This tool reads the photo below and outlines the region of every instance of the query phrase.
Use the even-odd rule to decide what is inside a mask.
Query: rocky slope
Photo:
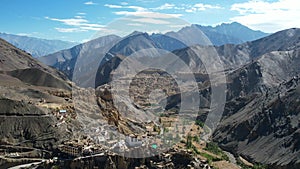
[[[42,62],[53,67],[54,67],[64,73],[67,77],[75,82],[81,86],[93,86],[91,82],[87,81],[87,77],[91,78],[93,74],[97,71],[97,68],[103,57],[110,48],[122,38],[114,35],[110,35],[108,36],[102,37],[88,42],[86,43],[75,46],[73,48],[60,51],[43,57],[37,58]],[[73,80],[73,75],[74,71],[77,72]],[[94,79],[89,80],[94,83]]]
[[[51,112],[43,110],[33,105],[23,101],[18,101],[7,99],[0,99],[0,105],[1,111],[0,117],[1,121],[0,125],[1,129],[0,131],[1,139],[2,144],[9,144],[40,148],[49,150],[53,150],[61,138],[68,138],[64,133],[63,127],[61,128],[55,128],[54,126],[57,120],[53,117],[46,115]]]
[[[225,149],[243,157],[249,160],[269,165],[273,168],[299,168],[299,116],[299,72],[299,39],[299,29],[291,29],[282,31],[258,41],[254,41],[252,44],[256,49],[260,48],[263,50],[257,50],[252,52],[252,56],[257,58],[243,67],[228,74],[228,82],[227,103],[225,109],[223,120],[214,134],[213,139],[218,142]],[[268,46],[262,42],[268,42]],[[289,36],[292,31],[293,36]],[[259,54],[265,53],[259,56]]]
[[[269,89],[264,93],[252,91],[244,96],[237,97],[228,102],[223,120],[221,124],[214,135],[214,140],[219,142],[222,148],[242,156],[248,160],[270,165],[276,167],[298,168],[300,160],[299,157],[299,106],[299,90],[298,79],[292,79],[289,81],[281,84],[275,88]]]
[[[8,43],[2,39],[0,39],[0,52],[1,50],[0,57],[0,66],[1,64],[0,71],[3,72],[8,71],[12,71],[24,69],[38,69],[47,73],[51,74],[55,77],[57,78],[66,80],[66,77],[61,73],[55,69],[51,68],[40,62],[31,57],[32,56]]]
[[[3,144],[27,146],[51,150],[59,143],[61,139],[68,138],[71,133],[64,133],[68,125],[62,125],[60,129],[54,126],[58,123],[57,117],[51,115],[52,112],[61,105],[68,104],[64,97],[70,97],[71,84],[64,75],[54,69],[50,68],[34,59],[28,54],[16,48],[0,38],[0,53],[1,67],[0,75],[1,79],[0,84],[0,119],[1,117],[0,129],[1,141]]]

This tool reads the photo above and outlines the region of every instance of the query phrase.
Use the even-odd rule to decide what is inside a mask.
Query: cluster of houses
[[[86,141],[70,141],[63,144],[58,147],[58,148],[60,151],[60,152],[72,157],[78,157],[95,154],[99,154],[105,152],[105,150],[99,145],[94,144],[90,141],[88,140],[84,140]]]
[[[77,118],[76,117],[76,114],[71,112],[70,110],[66,109],[57,109],[53,111],[52,114],[57,118],[58,122],[55,126],[57,127],[64,123],[68,122],[68,120],[73,119]]]

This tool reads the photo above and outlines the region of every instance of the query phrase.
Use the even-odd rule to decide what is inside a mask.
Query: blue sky
[[[222,0],[175,0],[171,1],[161,0],[124,0],[122,1],[112,0],[14,0],[1,0],[0,11],[0,19],[1,23],[0,32],[31,36],[49,39],[56,39],[81,42],[86,41],[94,37],[113,33],[115,34],[124,35],[134,30],[153,32],[165,32],[178,29],[183,26],[191,24],[214,25],[236,21],[241,23],[253,29],[268,32],[273,32],[284,29],[294,27],[300,27],[300,4],[298,0]]]

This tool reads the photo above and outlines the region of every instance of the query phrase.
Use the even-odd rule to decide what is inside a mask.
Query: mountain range
[[[227,79],[227,96],[224,115],[216,131],[213,136],[213,140],[219,143],[222,148],[233,153],[237,156],[241,156],[247,160],[269,165],[275,168],[286,167],[295,169],[299,167],[299,120],[298,101],[299,97],[298,90],[298,83],[300,71],[299,67],[300,35],[300,29],[289,29],[275,33],[263,38],[256,40],[239,44],[227,44],[220,46],[212,46],[196,45],[173,51],[173,53],[180,57],[194,72],[205,73],[205,68],[197,56],[197,53],[208,53],[213,50],[218,54],[224,66]],[[156,48],[161,49],[161,46],[153,41],[149,35],[144,33],[136,33],[122,40],[121,40],[104,55],[99,67],[95,78],[93,78],[96,87],[110,83],[111,77],[110,75],[126,57],[137,51],[152,48]],[[210,102],[210,98],[203,92],[201,97],[204,102]],[[204,85],[206,80],[203,80],[198,82]],[[178,104],[173,104],[175,110]],[[204,86],[200,91],[207,89]],[[132,46],[138,41],[138,45]],[[264,154],[268,151],[268,155]],[[212,64],[212,67],[217,66]]]
[[[196,44],[210,44],[220,46],[218,45],[231,44],[237,44],[248,41],[251,41],[268,35],[269,34],[260,31],[256,31],[252,30],[247,27],[235,22],[228,24],[224,24],[218,25],[214,27],[210,26],[192,25],[191,26],[182,28],[179,32],[169,32],[162,36],[162,34],[156,34],[150,35],[154,41],[160,42],[160,44],[168,44],[163,41],[168,41],[170,37],[174,38],[186,44],[178,44],[179,46],[174,45],[166,46],[162,46],[163,48],[171,51],[177,49],[181,48],[185,45],[186,46],[190,46]],[[27,36],[17,35],[4,33],[0,33],[0,38],[5,40],[17,47],[29,53],[34,57],[39,57],[48,55],[56,52],[61,50],[71,48],[79,43],[57,40],[49,40],[31,37]],[[204,35],[202,38],[198,39],[197,38],[191,39],[191,37],[186,35],[193,34],[199,34],[200,30]],[[202,41],[204,36],[206,40]],[[184,38],[186,37],[190,37],[190,39]]]
[[[269,34],[259,31],[255,31],[237,22],[234,22],[230,23],[223,23],[214,27],[210,26],[208,26],[194,25],[198,28],[211,40],[212,44],[216,45],[231,44],[229,43],[236,44],[242,43],[248,41],[252,41],[266,36]]]
[[[260,31],[256,31],[252,30],[247,27],[236,22],[232,22],[234,23],[224,24],[218,25],[214,27],[210,26],[203,26],[195,24],[188,27],[183,28],[177,32],[169,32],[165,34],[169,36],[180,40],[189,46],[198,44],[203,45],[213,45],[218,46],[226,44],[239,44],[244,42],[251,41],[267,36],[268,34]],[[192,34],[197,36],[189,36],[192,35]],[[201,37],[198,35],[202,34],[202,36]]]
[[[26,140],[35,139],[35,142],[31,142],[26,146],[55,148],[60,140],[72,138],[72,131],[81,120],[88,125],[103,126],[104,120],[108,120],[118,130],[129,134],[134,130],[143,130],[140,119],[130,119],[133,115],[124,116],[113,104],[112,95],[108,90],[111,86],[111,75],[125,59],[140,51],[149,50],[142,59],[153,60],[153,64],[157,64],[161,50],[178,56],[193,72],[196,77],[201,100],[201,107],[208,110],[199,113],[197,119],[202,121],[210,111],[209,109],[211,86],[205,66],[198,56],[200,54],[202,59],[211,60],[211,54],[217,54],[224,67],[224,72],[226,76],[226,102],[222,118],[212,136],[211,140],[217,143],[222,149],[232,153],[236,158],[241,157],[253,163],[266,164],[269,168],[282,169],[300,169],[300,109],[299,105],[300,95],[300,67],[300,29],[294,28],[284,30],[268,35],[258,31],[254,31],[237,23],[223,24],[215,27],[194,25],[183,28],[177,32],[171,32],[164,34],[149,34],[141,32],[135,32],[123,38],[115,35],[104,36],[82,44],[36,59],[32,58],[29,54],[0,39],[0,63],[1,89],[0,107],[4,114],[13,115],[26,114],[27,109],[33,111],[29,116],[34,116],[32,123],[25,119],[17,120],[4,120],[5,124],[1,123],[1,141],[17,143]],[[52,108],[61,104],[68,105],[70,112],[75,109],[69,101],[75,99],[76,93],[83,101],[75,102],[78,107],[77,118],[59,128],[53,128],[58,121],[53,118],[45,115]],[[168,110],[177,110],[181,103],[178,97],[183,92],[177,89],[175,93],[169,92],[166,96]],[[40,133],[51,133],[40,140],[36,139]],[[135,104],[131,107],[139,109],[140,105],[127,101],[125,105]],[[175,61],[166,65],[171,68],[179,64]],[[90,100],[99,106],[97,110],[94,105],[88,105]],[[71,96],[71,87],[79,91]],[[148,83],[147,79],[143,77],[140,84]],[[211,62],[211,67],[219,66],[217,62]],[[25,130],[19,130],[13,126],[19,125]],[[96,93],[96,98],[90,98],[93,92]],[[40,127],[44,122],[48,127]],[[166,89],[167,85],[158,84]],[[158,75],[163,73],[153,71]],[[139,65],[134,63],[133,67]],[[143,87],[138,86],[136,90]],[[67,79],[72,79],[73,83]],[[66,135],[62,134],[66,131]]]
[[[254,31],[240,24],[234,22],[230,24],[223,24],[215,27],[195,25],[183,28],[177,32],[169,32],[165,34],[150,34],[139,32],[134,32],[126,37],[122,38],[114,35],[104,36],[83,44],[78,45],[71,48],[42,57],[38,58],[39,60],[48,65],[54,67],[63,72],[71,79],[72,79],[74,67],[77,59],[82,57],[89,58],[80,60],[80,63],[88,61],[95,65],[89,67],[89,68],[96,67],[95,64],[100,64],[101,61],[109,60],[109,54],[121,54],[127,56],[140,49],[158,48],[163,50],[172,51],[194,45],[215,46],[227,44],[237,44],[266,36],[268,34],[258,31]],[[108,45],[101,45],[104,41]],[[91,86],[90,82],[87,83]],[[103,50],[104,47],[107,50]],[[81,65],[87,65],[86,63]]]
[[[49,40],[24,36],[9,34],[4,33],[0,33],[0,38],[1,38],[7,41],[17,47],[29,53],[34,57],[39,57],[47,55],[61,50],[69,48],[77,44],[78,43],[64,41],[58,40]]]

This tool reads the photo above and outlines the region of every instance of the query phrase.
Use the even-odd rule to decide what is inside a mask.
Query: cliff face
[[[246,106],[241,109],[235,114],[225,118],[218,130],[214,135],[214,139],[219,141],[221,146],[225,149],[235,152],[253,161],[254,161],[266,164],[273,164],[279,166],[297,166],[299,163],[299,116],[300,118],[299,109],[299,94],[296,93],[299,87],[291,89],[292,91],[288,92],[279,98],[278,94],[271,94],[267,97],[262,96],[257,99],[251,99],[247,100]],[[258,107],[253,105],[260,105]]]
[[[299,148],[299,122],[300,117],[299,102],[300,98],[299,87],[299,76],[300,72],[299,65],[299,29],[290,29],[288,30],[279,32],[265,38],[249,43],[251,50],[250,54],[253,58],[252,61],[233,71],[227,72],[227,101],[224,112],[222,121],[213,135],[213,140],[219,143],[221,147],[245,158],[251,161],[270,165],[273,168],[299,168],[300,159]]]
[[[227,95],[229,100],[226,105],[223,120],[214,134],[213,139],[220,143],[221,147],[238,155],[240,155],[252,161],[270,165],[274,167],[281,167],[298,168],[300,160],[299,143],[299,129],[300,109],[299,105],[300,95],[300,87],[298,83],[299,79],[297,75],[276,85],[273,83],[265,83],[267,79],[265,77],[266,71],[268,71],[260,61],[251,64],[229,75],[231,78],[228,85],[229,90]],[[280,79],[280,74],[276,77]],[[285,77],[288,77],[287,73]]]

